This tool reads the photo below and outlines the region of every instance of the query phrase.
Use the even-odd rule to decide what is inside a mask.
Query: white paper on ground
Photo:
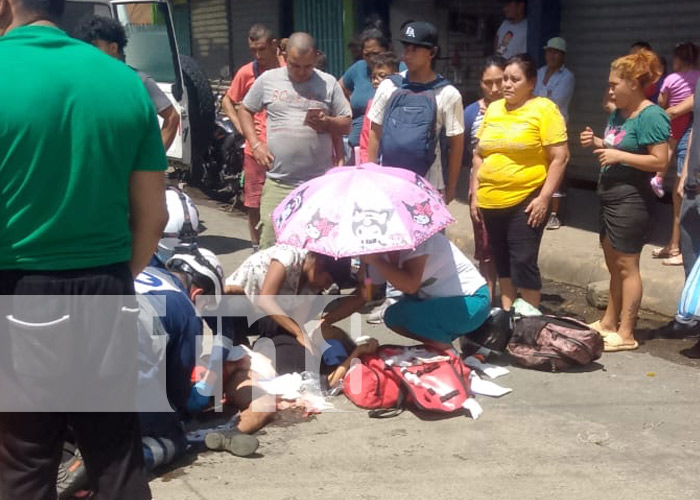
[[[472,419],[477,420],[483,413],[483,409],[479,403],[472,397],[466,400],[463,404],[462,407],[470,412]]]
[[[465,364],[471,368],[478,370],[482,372],[490,378],[495,379],[501,376],[506,375],[510,373],[508,369],[492,364],[483,362],[477,358],[472,356],[467,358],[464,360]]]
[[[479,395],[494,397],[500,397],[513,391],[512,389],[503,387],[493,382],[487,380],[483,380],[477,373],[471,371],[470,385],[472,392]]]

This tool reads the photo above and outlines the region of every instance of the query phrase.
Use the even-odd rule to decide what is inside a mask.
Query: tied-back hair
[[[365,44],[367,41],[374,40],[385,50],[389,50],[391,47],[391,43],[389,39],[384,32],[379,29],[375,27],[369,27],[362,31],[360,36],[361,44],[361,48],[364,49]]]
[[[500,56],[489,56],[484,62],[481,68],[480,74],[481,78],[487,70],[492,67],[496,67],[504,71],[506,64],[506,59]]]
[[[522,54],[518,54],[513,56],[506,61],[505,68],[514,64],[519,66],[528,81],[533,82],[537,80],[537,66],[535,60],[528,54],[524,53]]]
[[[645,49],[641,49],[635,53],[624,56],[617,59],[611,64],[611,70],[619,74],[621,78],[628,80],[636,80],[642,88],[646,87],[657,82],[662,74],[662,65],[657,55],[653,52]]]
[[[678,58],[682,62],[685,64],[693,67],[697,65],[699,54],[700,56],[700,48],[692,42],[685,42],[679,44],[675,46],[673,53],[674,57]]]

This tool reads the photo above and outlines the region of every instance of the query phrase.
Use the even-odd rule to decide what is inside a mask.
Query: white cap
[[[564,38],[560,37],[554,37],[549,39],[543,49],[554,49],[566,53],[567,49],[566,42]]]

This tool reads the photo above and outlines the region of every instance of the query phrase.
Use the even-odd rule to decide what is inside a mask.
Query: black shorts
[[[538,290],[542,289],[542,283],[538,263],[538,256],[545,223],[535,228],[530,227],[527,222],[529,215],[524,211],[538,193],[534,193],[525,200],[517,205],[503,209],[481,209],[482,214],[486,227],[493,257],[499,278],[510,278],[514,286],[521,289]]]

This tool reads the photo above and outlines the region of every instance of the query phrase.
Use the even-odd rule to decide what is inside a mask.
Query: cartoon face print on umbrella
[[[404,202],[403,203],[406,208],[411,215],[414,222],[421,226],[427,226],[432,224],[433,212],[431,205],[430,200],[425,200],[424,202],[418,203],[414,205],[410,205]]]
[[[332,231],[337,225],[337,223],[332,221],[331,220],[320,215],[320,210],[317,210],[309,222],[306,227],[306,235],[311,239],[317,241],[321,238],[329,236]]]
[[[307,189],[303,189],[297,193],[294,197],[287,202],[284,209],[278,216],[275,222],[276,227],[279,228],[296,212],[300,209],[303,204],[304,200],[304,195]]]
[[[416,185],[426,191],[427,194],[435,201],[442,202],[442,197],[439,191],[435,189],[432,185],[427,182],[419,175],[415,173],[415,179],[414,181]]]
[[[364,247],[377,247],[386,246],[386,235],[388,228],[388,223],[394,213],[393,209],[363,209],[356,204],[353,213],[353,221],[352,225],[354,234],[361,242]]]

